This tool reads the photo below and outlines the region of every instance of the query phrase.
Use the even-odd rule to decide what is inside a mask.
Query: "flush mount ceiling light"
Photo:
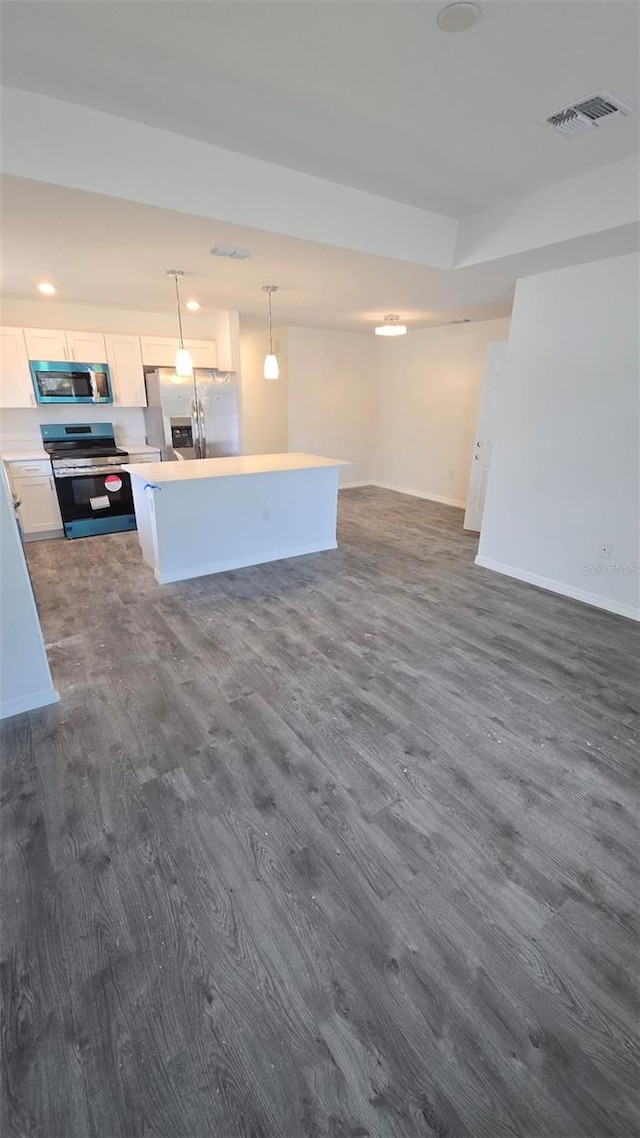
[[[198,301],[194,299],[189,299],[186,303],[185,307],[190,311],[199,311],[200,305]]]
[[[49,282],[44,281],[37,284],[38,290],[43,294],[48,296],[56,293],[56,288],[53,284]]]
[[[265,358],[264,365],[264,379],[277,380],[279,377],[279,366],[277,356],[273,353],[272,330],[272,294],[277,290],[277,286],[273,285],[264,285],[263,290],[268,294],[268,316],[269,338],[269,351]]]
[[[179,279],[184,277],[184,271],[172,269],[167,271],[167,274],[173,278],[175,283],[176,303],[177,309],[180,345],[176,353],[175,364],[176,374],[181,377],[189,377],[193,376],[193,364],[191,356],[189,352],[184,346],[182,322],[179,289]]]
[[[384,321],[382,325],[376,326],[375,330],[375,334],[381,336],[399,336],[407,333],[407,327],[399,322],[401,317],[394,315],[388,315],[384,317]]]
[[[481,18],[482,11],[479,5],[471,2],[457,2],[448,5],[441,10],[437,18],[438,27],[445,32],[455,33],[465,31],[477,24]]]

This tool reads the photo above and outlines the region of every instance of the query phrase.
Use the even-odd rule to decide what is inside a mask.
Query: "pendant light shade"
[[[180,270],[168,270],[168,275],[173,277],[175,284],[176,301],[179,333],[179,341],[180,345],[176,353],[175,364],[176,374],[181,377],[193,377],[193,363],[191,355],[184,345],[182,322],[179,291],[179,278],[184,277],[184,272]]]
[[[265,358],[264,365],[264,379],[277,380],[279,377],[279,366],[277,356],[270,352]]]
[[[193,365],[192,358],[189,352],[186,348],[179,348],[176,353],[175,364],[175,369],[178,376],[185,377],[193,377]]]
[[[400,318],[396,315],[388,315],[384,317],[384,323],[375,328],[375,334],[381,336],[399,336],[407,333],[407,327],[399,322]]]
[[[272,306],[271,295],[277,290],[277,286],[273,285],[264,285],[263,290],[268,294],[268,314],[269,336],[269,351],[265,358],[264,365],[264,378],[270,380],[277,380],[279,377],[279,365],[277,357],[273,351],[272,332]]]

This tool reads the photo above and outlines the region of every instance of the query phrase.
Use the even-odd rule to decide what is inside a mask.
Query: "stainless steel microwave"
[[[30,368],[36,399],[39,404],[104,403],[111,403],[113,399],[108,365],[101,363],[90,363],[30,361]]]

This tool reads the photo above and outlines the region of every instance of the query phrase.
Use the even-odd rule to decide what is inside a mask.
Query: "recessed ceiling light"
[[[195,299],[191,299],[186,302],[186,308],[191,311],[195,311],[199,310],[200,306],[199,302]]]
[[[406,334],[408,328],[399,322],[400,318],[396,315],[388,315],[384,317],[384,323],[375,328],[375,334],[382,336],[398,336]]]
[[[52,295],[56,293],[56,287],[51,283],[46,281],[38,283],[37,287],[40,292],[45,295]]]
[[[441,10],[437,18],[437,24],[442,31],[455,33],[467,30],[477,24],[483,14],[479,5],[471,2],[457,2],[448,5]]]

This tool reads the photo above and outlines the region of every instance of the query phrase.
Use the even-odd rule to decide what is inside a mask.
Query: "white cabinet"
[[[101,333],[66,331],[67,359],[81,363],[108,363],[105,342],[105,336]]]
[[[174,368],[176,352],[179,344],[177,339],[157,337],[141,337],[141,347],[144,366]]]
[[[2,327],[0,331],[0,407],[7,408],[32,407],[36,403],[30,372],[24,333],[22,328]]]
[[[145,366],[174,368],[176,352],[179,346],[178,338],[152,337],[142,337],[141,341],[143,362]],[[215,368],[217,359],[216,342],[212,340],[185,340],[185,347],[190,351],[195,368]]]
[[[62,533],[63,527],[53,478],[49,461],[42,460],[31,462],[11,462],[7,463],[11,485],[14,493],[21,503],[18,509],[23,534],[26,540]]]
[[[142,407],[147,405],[143,366],[143,358],[140,338],[134,335],[106,333],[104,337],[106,349],[106,359],[109,367],[113,390],[114,404],[121,406],[133,406]]]
[[[14,485],[14,490],[21,502],[18,510],[23,533],[26,538],[62,530],[62,522],[57,498],[53,482],[53,477],[17,479]]]
[[[25,328],[24,333],[29,360],[36,360],[58,362],[67,360],[66,332],[59,330]]]
[[[66,361],[88,363],[107,363],[104,334],[98,333],[26,328],[24,332],[29,359],[56,362]]]
[[[184,342],[192,357],[194,368],[216,368],[217,364],[216,341],[198,340],[188,340]]]

